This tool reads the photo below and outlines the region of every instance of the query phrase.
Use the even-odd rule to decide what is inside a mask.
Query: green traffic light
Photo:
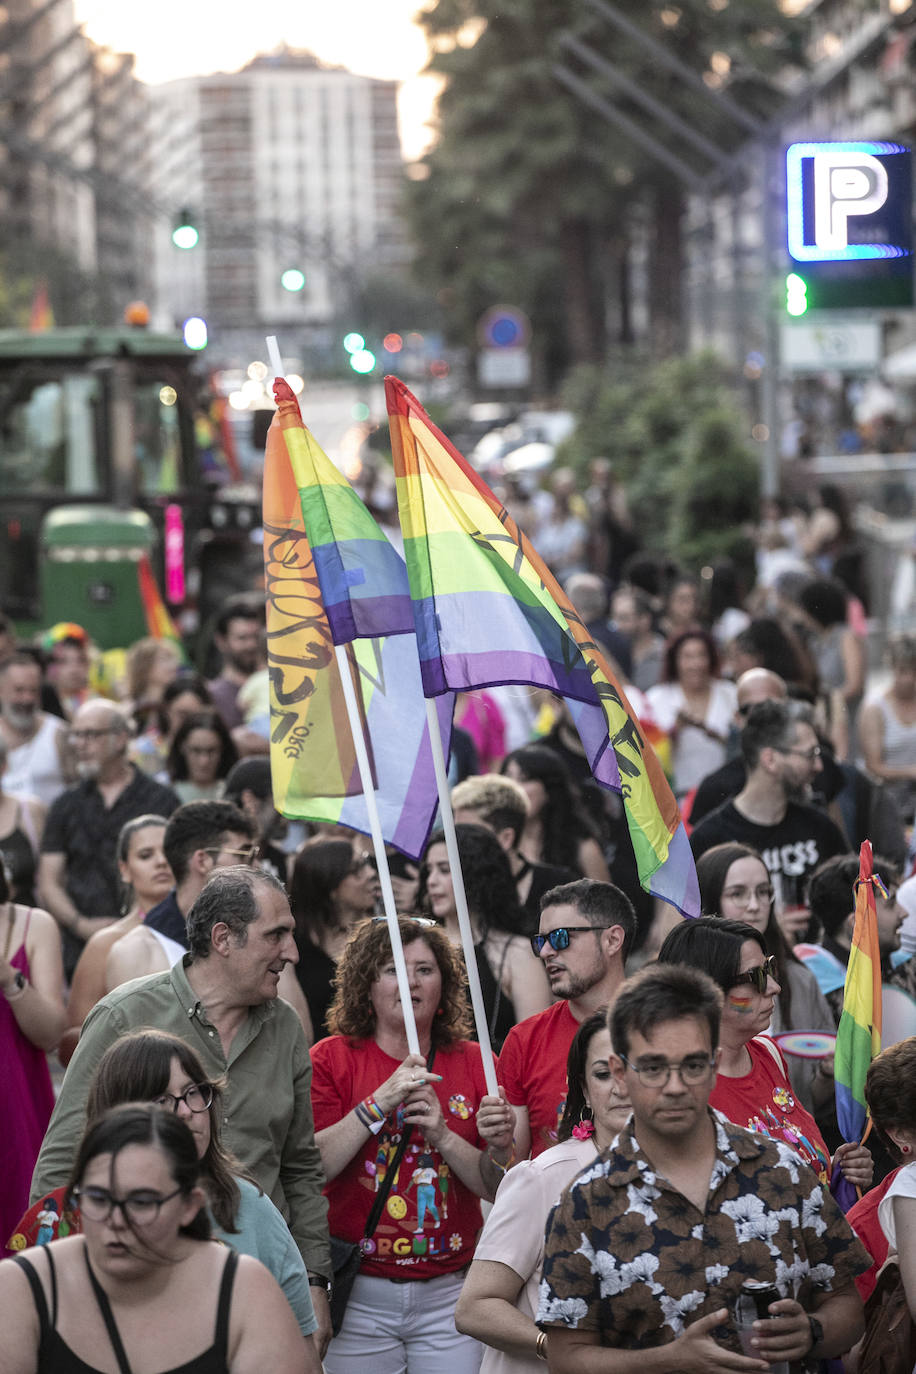
[[[790,273],[786,279],[786,311],[790,316],[797,317],[805,314],[809,306],[807,294],[807,284],[804,279],[795,273]]]
[[[171,237],[175,246],[184,250],[192,249],[198,244],[200,236],[197,228],[194,223],[191,211],[186,208],[182,208],[176,217]]]
[[[306,282],[305,274],[299,269],[291,268],[284,271],[281,276],[281,285],[283,289],[291,293],[301,292],[304,289]]]

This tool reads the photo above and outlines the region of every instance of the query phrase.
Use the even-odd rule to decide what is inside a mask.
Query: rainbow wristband
[[[354,1110],[361,1123],[374,1135],[378,1134],[384,1126],[386,1121],[386,1117],[372,1095],[355,1106]]]

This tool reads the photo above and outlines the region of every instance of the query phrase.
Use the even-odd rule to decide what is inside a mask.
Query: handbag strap
[[[93,1271],[89,1258],[88,1249],[84,1247],[84,1255],[90,1281],[96,1301],[106,1326],[112,1346],[121,1374],[132,1374],[131,1370],[107,1296],[98,1281]]]
[[[385,1177],[375,1196],[374,1202],[367,1219],[362,1240],[367,1241],[372,1237],[380,1219],[382,1211],[390,1193],[401,1162],[413,1131],[413,1125],[408,1125],[402,1131],[398,1147],[388,1166]],[[432,1044],[426,1063],[427,1071],[431,1071],[437,1048]],[[122,1374],[130,1373],[122,1370]]]

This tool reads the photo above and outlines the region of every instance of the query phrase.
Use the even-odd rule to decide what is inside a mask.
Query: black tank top
[[[48,1258],[50,1276],[52,1309],[49,1316],[43,1285],[32,1265],[24,1256],[13,1256],[14,1260],[24,1270],[31,1288],[40,1324],[40,1342],[36,1374],[101,1374],[98,1370],[81,1359],[67,1346],[56,1331],[57,1309],[57,1284],[50,1244],[41,1248]],[[238,1253],[229,1248],[220,1286],[213,1346],[194,1359],[161,1374],[228,1374],[228,1333],[231,1293],[238,1260]]]

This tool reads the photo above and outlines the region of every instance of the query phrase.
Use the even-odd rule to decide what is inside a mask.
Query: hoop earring
[[[595,1129],[594,1122],[592,1118],[592,1108],[586,1104],[581,1110],[578,1122],[572,1129],[572,1137],[581,1141],[588,1140],[594,1133]]]

